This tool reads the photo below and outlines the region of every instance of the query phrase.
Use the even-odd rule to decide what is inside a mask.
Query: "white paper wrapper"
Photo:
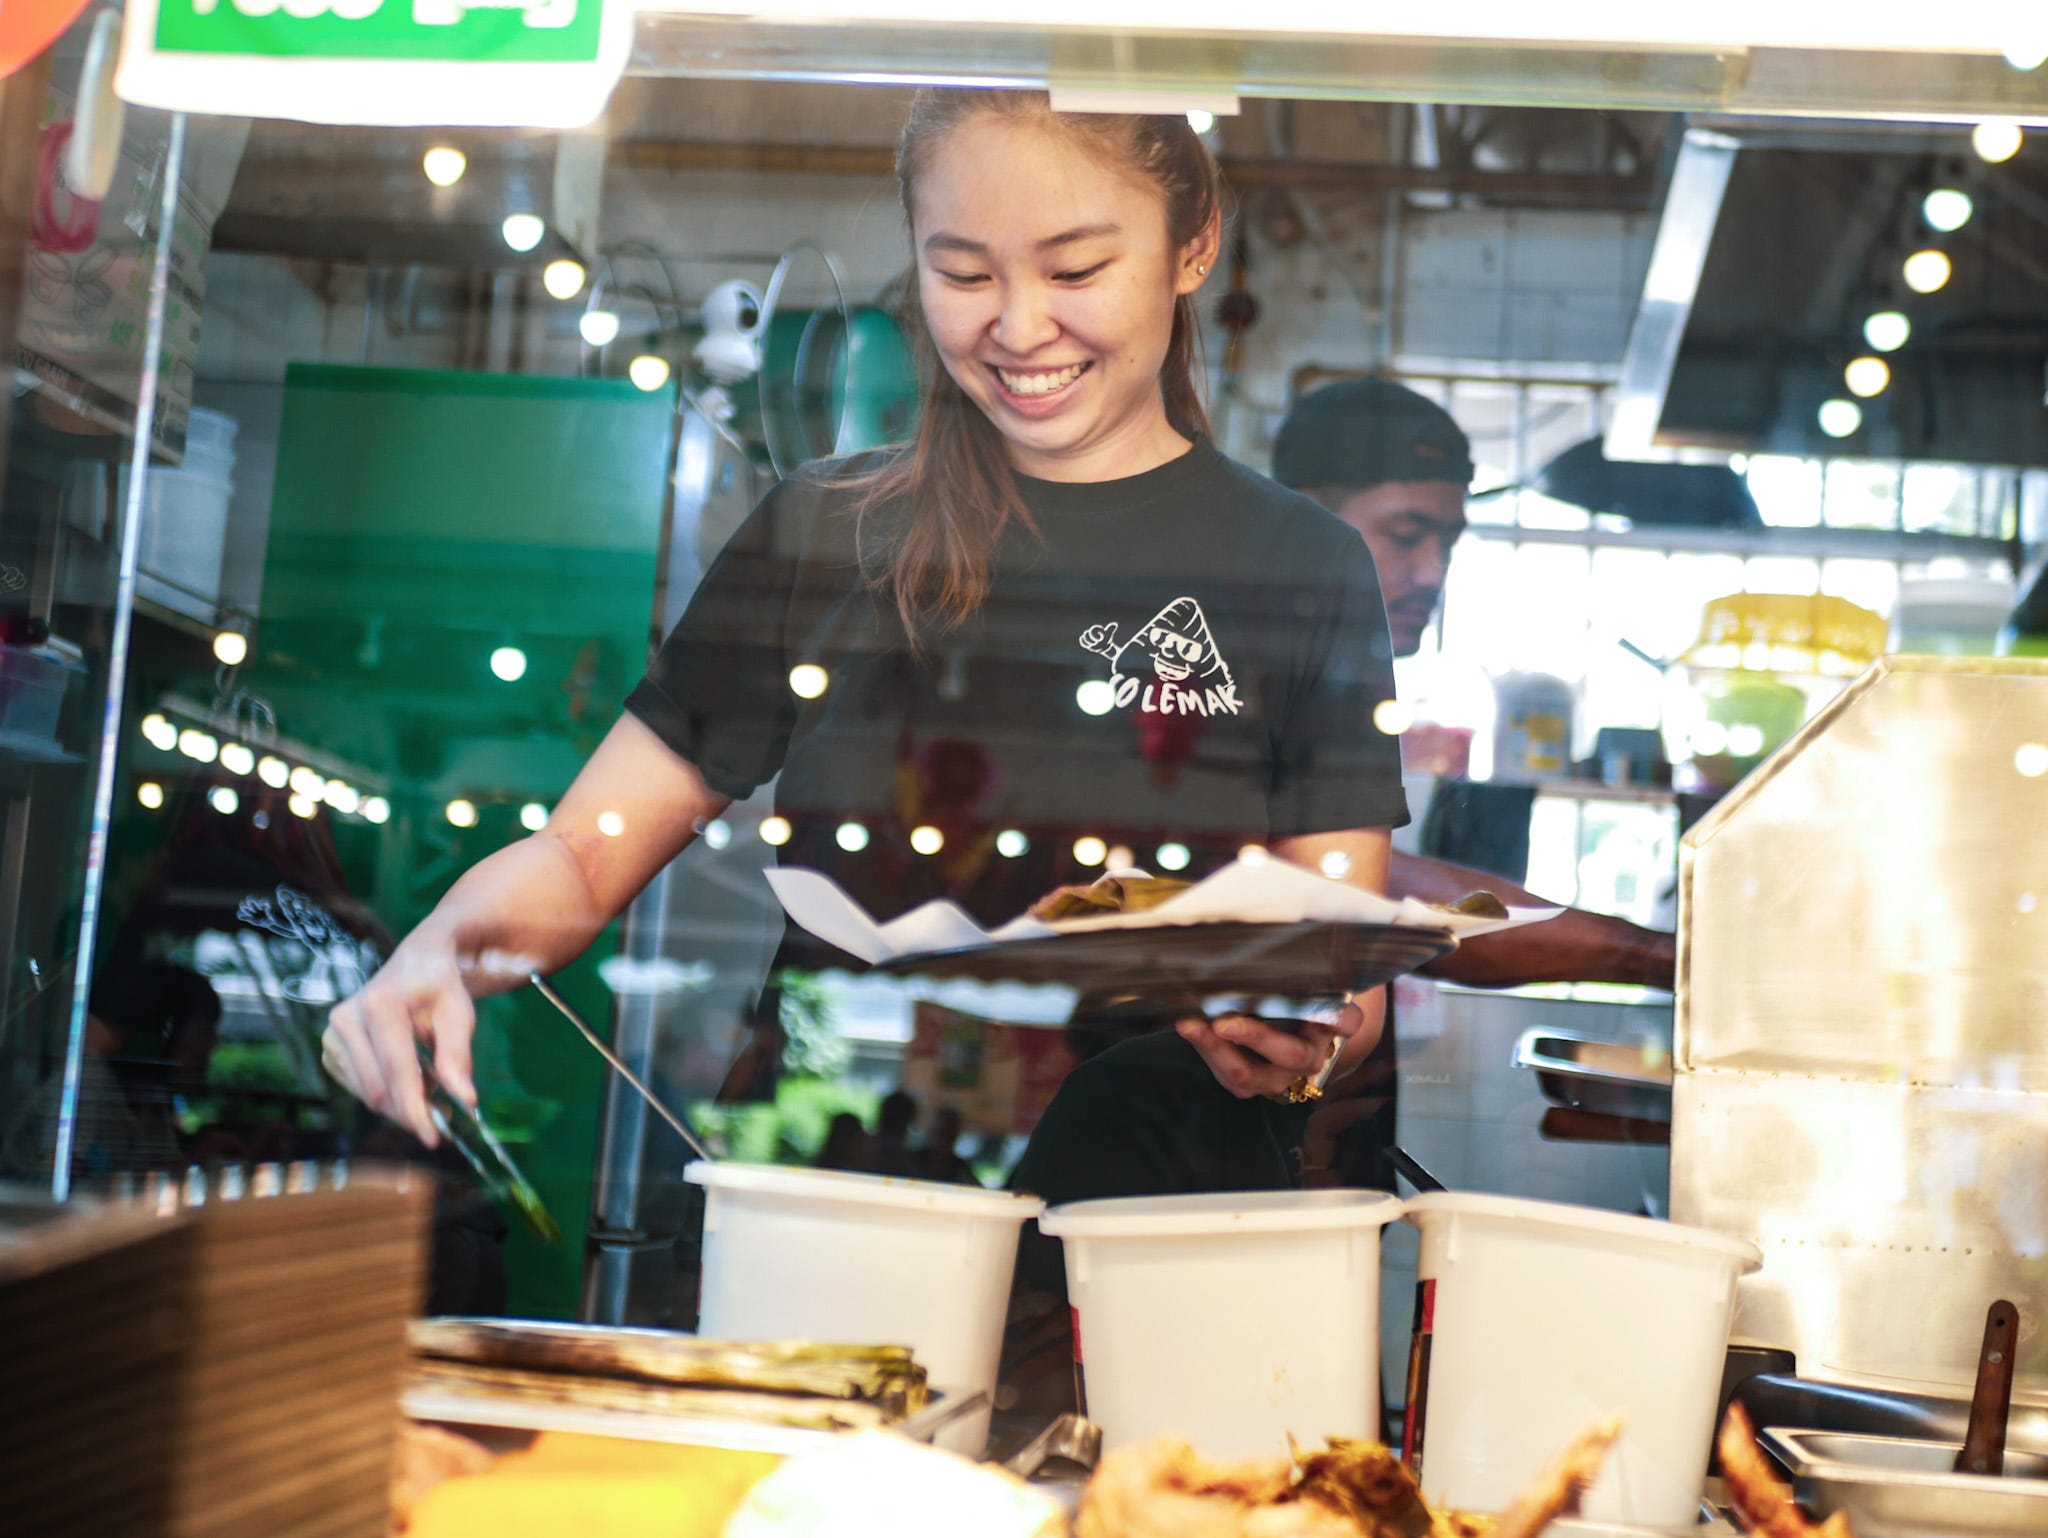
[[[1084,930],[1169,927],[1217,922],[1297,923],[1314,922],[1395,924],[1450,932],[1462,940],[1555,917],[1564,910],[1554,907],[1512,907],[1506,920],[1477,918],[1443,911],[1412,899],[1392,900],[1277,859],[1250,861],[1239,859],[1149,912],[1047,923],[1023,915],[988,931],[950,901],[933,901],[880,925],[832,879],[809,869],[770,869],[766,876],[789,917],[808,932],[869,963],[880,964],[922,954]]]

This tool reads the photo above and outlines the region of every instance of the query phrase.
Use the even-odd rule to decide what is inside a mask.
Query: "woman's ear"
[[[1192,294],[1203,285],[1215,264],[1220,248],[1220,211],[1215,211],[1195,238],[1182,248],[1176,275],[1176,293],[1180,295]]]

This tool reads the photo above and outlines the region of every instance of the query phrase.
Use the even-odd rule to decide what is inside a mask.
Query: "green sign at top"
[[[603,28],[602,0],[159,0],[154,41],[158,53],[286,59],[332,59],[480,63],[592,63],[598,59]]]

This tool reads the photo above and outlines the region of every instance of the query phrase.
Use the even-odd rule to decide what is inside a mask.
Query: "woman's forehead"
[[[913,186],[913,222],[920,241],[938,232],[993,244],[1031,246],[1078,229],[1115,224],[1125,238],[1144,238],[1164,230],[1164,197],[1149,180],[1121,163],[1115,152],[1084,132],[1069,132],[1044,121],[1006,119],[989,112],[958,123],[933,149]]]

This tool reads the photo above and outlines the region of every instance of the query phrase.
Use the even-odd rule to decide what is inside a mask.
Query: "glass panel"
[[[1746,472],[1748,485],[1766,524],[1792,527],[1815,526],[1821,522],[1824,468],[1820,462],[1772,455],[1755,455],[1749,459]]]
[[[97,900],[131,875],[109,834],[107,798],[123,799],[113,778],[105,730],[119,709],[137,540],[135,460],[185,454],[190,329],[200,289],[172,291],[172,268],[195,278],[212,215],[185,162],[180,126],[162,112],[127,110],[112,190],[97,207],[70,195],[60,172],[90,17],[58,42],[49,63],[0,80],[7,124],[33,130],[37,142],[0,142],[0,172],[13,189],[0,206],[35,211],[31,223],[0,229],[7,297],[0,337],[21,365],[11,400],[0,511],[0,1014],[0,1175],[67,1195],[73,1180],[176,1161],[180,1098],[202,1073],[217,1008],[198,978],[120,956]],[[47,103],[40,115],[16,110],[24,91]],[[174,304],[176,337],[166,338],[163,319]]]

